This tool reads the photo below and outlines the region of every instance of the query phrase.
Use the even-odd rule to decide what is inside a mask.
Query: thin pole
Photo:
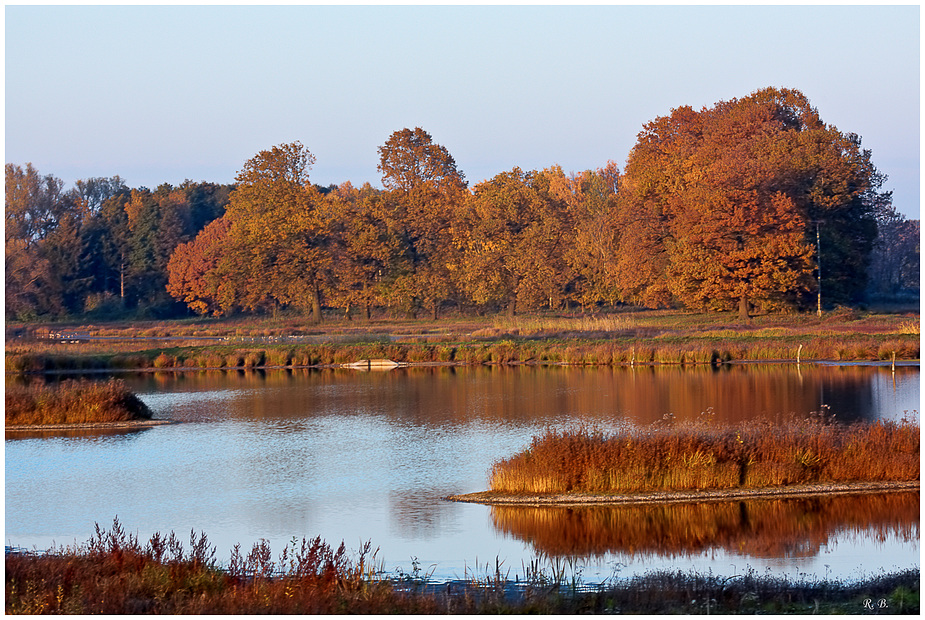
[[[817,276],[818,280],[817,299],[817,316],[822,317],[821,292],[821,249],[820,242],[819,221],[816,222],[817,260]]]

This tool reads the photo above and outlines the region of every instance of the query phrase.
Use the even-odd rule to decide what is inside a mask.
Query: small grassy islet
[[[66,380],[57,384],[34,382],[23,385],[7,383],[5,393],[5,427],[28,426],[42,426],[68,424],[93,424],[149,420],[152,414],[148,407],[117,378],[103,382],[84,380]]]
[[[490,475],[490,492],[513,494],[640,493],[734,489],[757,489],[826,483],[918,481],[920,466],[920,437],[918,421],[882,421],[845,425],[818,418],[794,419],[780,423],[758,420],[739,425],[721,426],[705,422],[663,423],[642,427],[628,427],[611,435],[595,429],[547,430],[521,452],[493,464]]]

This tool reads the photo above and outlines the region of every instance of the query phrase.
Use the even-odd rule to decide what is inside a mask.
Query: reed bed
[[[78,348],[65,352],[17,348],[6,352],[6,373],[26,373],[153,369],[206,368],[245,368],[327,366],[354,362],[363,359],[386,358],[405,363],[492,364],[562,364],[588,366],[652,365],[715,365],[733,361],[882,361],[919,359],[921,342],[917,336],[906,334],[857,334],[839,337],[794,338],[788,337],[746,338],[724,340],[708,338],[655,338],[644,340],[621,338],[595,340],[505,339],[486,342],[436,343],[355,343],[285,344],[249,347],[225,345],[189,346],[104,354],[83,352]]]
[[[151,413],[147,406],[118,379],[111,379],[105,382],[67,380],[57,384],[30,383],[22,385],[6,383],[5,422],[7,426],[100,423],[107,422],[120,422],[151,418]]]
[[[392,576],[383,573],[368,542],[352,555],[341,545],[335,549],[319,538],[293,540],[276,559],[266,541],[257,542],[246,555],[236,545],[228,566],[220,566],[205,533],[190,532],[189,549],[171,532],[167,537],[155,533],[146,543],[129,534],[115,518],[111,530],[100,529],[86,544],[52,549],[45,553],[7,552],[5,560],[5,613],[10,614],[348,614],[597,613],[878,613],[919,613],[919,569],[880,574],[850,584],[813,577],[795,580],[759,574],[751,568],[731,576],[665,570],[623,579],[614,578],[605,584],[584,588],[579,573],[570,562],[534,560],[525,570],[525,581],[511,581],[501,559],[485,565],[485,577],[467,573],[465,580],[441,584],[429,583],[418,571]],[[864,600],[877,604],[869,611]]]
[[[491,328],[484,328],[486,335],[501,333],[517,334],[521,336],[558,336],[571,333],[620,334],[636,331],[642,325],[638,314],[624,313],[595,316],[560,317],[517,316],[513,317],[505,316],[498,316],[493,319]]]
[[[96,527],[96,535],[83,546],[53,549],[43,555],[6,555],[6,613],[128,614],[149,613],[180,614],[281,613],[336,613],[351,605],[370,611],[397,608],[405,602],[395,590],[376,580],[368,559],[368,546],[361,550],[358,558],[350,558],[342,545],[336,550],[317,538],[290,545],[276,561],[265,541],[255,544],[250,553],[242,554],[236,546],[229,566],[223,570],[215,560],[215,549],[204,534],[191,533],[188,552],[173,533],[166,537],[156,533],[146,543],[126,532],[116,518],[110,531]],[[404,608],[409,612],[422,611],[407,603]]]
[[[57,327],[8,324],[5,369],[9,373],[68,372],[137,369],[296,367],[341,364],[372,358],[387,358],[410,363],[626,365],[649,364],[694,365],[740,361],[827,360],[842,361],[911,360],[920,358],[919,315],[866,314],[850,309],[838,309],[819,318],[814,315],[768,315],[755,317],[745,326],[725,314],[699,314],[670,311],[627,311],[594,316],[540,315],[470,319],[452,318],[436,322],[386,319],[365,323],[329,321],[322,326],[309,326],[297,317],[184,321]],[[60,334],[77,333],[110,339],[74,341]],[[229,340],[208,342],[193,338],[225,338]],[[170,338],[170,342],[149,339]]]
[[[881,422],[845,426],[815,418],[778,423],[757,420],[739,426],[721,427],[702,422],[631,427],[610,435],[594,429],[550,430],[534,438],[527,450],[492,465],[490,476],[491,491],[513,494],[593,493],[623,493],[780,487],[799,484],[919,480],[919,427],[917,421]]]

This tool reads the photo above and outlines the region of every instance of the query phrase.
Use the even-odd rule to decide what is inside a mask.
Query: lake
[[[919,417],[919,367],[808,365],[740,364],[717,368],[643,367],[630,368],[528,367],[401,368],[388,371],[323,370],[215,371],[122,375],[158,417],[183,422],[131,432],[51,434],[6,439],[6,545],[41,548],[85,542],[98,524],[108,528],[116,515],[127,530],[145,538],[158,531],[188,539],[189,530],[206,533],[223,561],[237,542],[245,552],[260,538],[269,541],[276,557],[293,538],[320,536],[336,547],[342,540],[351,551],[370,539],[385,570],[411,572],[415,565],[438,580],[494,573],[496,560],[512,579],[537,557],[543,565],[565,565],[589,584],[661,568],[732,574],[748,569],[790,576],[855,578],[919,565],[919,492],[850,497],[686,504],[653,507],[505,508],[448,502],[443,496],[485,490],[491,463],[521,450],[543,429],[588,424],[608,430],[626,423],[647,424],[666,419],[687,420],[708,416],[723,423],[821,412],[843,422]]]

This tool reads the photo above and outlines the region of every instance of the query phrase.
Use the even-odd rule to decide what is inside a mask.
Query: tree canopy
[[[769,88],[698,110],[684,105],[643,125],[622,172],[612,160],[600,168],[568,173],[555,164],[539,171],[516,167],[469,187],[450,152],[422,128],[396,130],[378,150],[383,189],[346,183],[319,188],[308,177],[316,157],[299,141],[272,146],[244,162],[232,186],[186,181],[178,187],[128,188],[120,177],[85,179],[67,191],[60,179],[11,164],[6,165],[6,299],[8,312],[20,318],[125,312],[155,317],[187,311],[215,315],[296,308],[320,322],[323,307],[341,309],[349,319],[357,307],[369,318],[373,306],[414,315],[425,308],[435,319],[446,306],[471,311],[595,308],[625,304],[737,311],[744,318],[756,309],[814,309],[821,288],[825,305],[856,302],[864,295],[892,296],[917,293],[918,221],[908,222],[892,209],[892,200],[859,137],[825,124],[807,98],[797,90]]]
[[[685,106],[645,125],[629,157],[620,188],[620,280],[626,296],[644,303],[663,306],[674,301],[693,308],[726,308],[738,304],[740,316],[747,317],[752,301],[772,305],[805,303],[819,284],[813,277],[820,258],[832,267],[824,271],[828,292],[839,301],[852,301],[865,286],[865,261],[876,233],[875,208],[885,198],[878,191],[883,179],[870,162],[870,152],[861,149],[858,137],[825,125],[800,91],[770,88],[696,112]],[[821,254],[815,243],[817,223],[822,231]]]
[[[410,191],[424,183],[465,185],[465,176],[457,169],[455,160],[446,148],[433,142],[431,135],[419,126],[413,130],[405,128],[392,134],[384,145],[379,147],[380,161],[378,169],[382,174],[383,186],[389,190]]]

